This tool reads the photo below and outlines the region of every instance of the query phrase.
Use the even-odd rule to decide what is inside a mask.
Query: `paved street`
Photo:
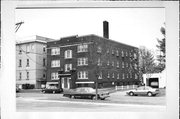
[[[119,92],[112,93],[111,92],[110,97],[105,100],[98,100],[98,101],[87,99],[70,99],[66,97],[63,97],[62,94],[44,94],[39,92],[21,93],[17,93],[17,100],[16,98],[17,104],[17,111],[44,111],[50,112],[48,111],[64,111],[62,112],[71,111],[109,111],[144,111],[148,112],[161,111],[165,110],[165,95],[160,95],[155,97],[139,96],[127,96],[124,91],[117,91]]]

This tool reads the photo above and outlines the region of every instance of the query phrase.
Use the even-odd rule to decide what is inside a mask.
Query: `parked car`
[[[62,88],[58,88],[55,86],[49,86],[43,89],[42,90],[43,93],[59,93],[63,92],[63,89]]]
[[[17,85],[16,87],[16,93],[21,91],[20,90],[20,89]]]
[[[144,95],[150,96],[154,96],[158,94],[159,94],[159,90],[155,88],[153,88],[149,86],[141,86],[137,88],[132,90],[127,91],[126,94],[130,95],[131,96]]]
[[[71,98],[89,98],[95,100],[96,98],[96,90],[90,87],[80,87],[78,88],[69,90],[69,91],[63,93],[63,96]],[[109,94],[109,92],[102,91],[98,91],[97,98],[98,96],[98,99],[104,100],[105,98],[110,97]]]

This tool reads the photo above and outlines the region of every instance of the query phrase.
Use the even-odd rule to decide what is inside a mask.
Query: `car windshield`
[[[49,89],[57,89],[57,87],[55,86],[49,86],[45,88]]]
[[[77,88],[76,90],[77,92],[90,93],[94,92],[96,91],[92,88]]]

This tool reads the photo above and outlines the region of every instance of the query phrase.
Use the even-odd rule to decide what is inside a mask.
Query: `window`
[[[122,62],[122,68],[124,68],[124,62]]]
[[[112,61],[112,65],[114,68],[114,61]]]
[[[117,60],[117,68],[119,68],[119,62]]]
[[[68,71],[72,70],[72,64],[65,64],[65,72],[70,72]]]
[[[43,46],[43,52],[46,52],[46,48],[47,47]]]
[[[119,72],[117,75],[117,79],[119,79]]]
[[[129,77],[128,73],[126,77],[129,78]]]
[[[43,78],[46,78],[46,76],[47,75],[43,74]]]
[[[29,53],[30,51],[30,45],[26,45],[26,53]]]
[[[136,73],[135,75],[135,79],[138,79],[138,75]]]
[[[126,67],[128,67],[128,63],[126,63]]]
[[[51,80],[58,80],[59,79],[58,76],[58,72],[54,72],[52,73],[51,74]]]
[[[109,53],[109,49],[107,49],[107,55]]]
[[[19,54],[22,54],[22,50],[20,48],[19,50]]]
[[[132,73],[130,71],[130,78],[132,78]]]
[[[108,66],[110,63],[108,59],[107,64]]]
[[[122,79],[125,79],[125,76],[123,72],[122,77]]]
[[[83,45],[78,45],[77,50],[77,52],[87,52],[88,50],[88,45],[86,44],[81,44]]]
[[[121,52],[122,57],[124,57],[124,51]]]
[[[102,79],[102,72],[100,72],[98,78],[98,79]]]
[[[134,64],[134,69],[138,70],[137,69],[137,64]]]
[[[65,53],[65,57],[64,55],[65,59],[73,58],[72,57],[72,50],[66,50]]]
[[[102,65],[101,60],[102,59],[98,58],[98,65],[97,63],[98,66]]]
[[[59,55],[60,53],[60,48],[52,48],[51,51],[51,55]]]
[[[126,56],[128,56],[128,52],[126,50]]]
[[[28,71],[26,75],[27,75],[26,81],[27,80],[29,80],[29,72]]]
[[[19,67],[22,67],[22,61],[23,60],[19,59]]]
[[[112,50],[112,55],[114,55],[114,50]]]
[[[78,58],[78,66],[88,65],[88,58]]]
[[[29,67],[29,59],[27,59],[27,63],[26,67]]]
[[[31,50],[34,50],[34,46],[35,48],[34,44],[31,44]]]
[[[52,60],[51,63],[51,67],[60,67],[60,60]]]
[[[78,79],[88,79],[88,71],[79,71],[78,74]]]
[[[138,54],[134,53],[134,59],[137,59],[137,55]]]
[[[101,46],[98,46],[97,48],[97,52],[100,53],[102,52],[102,50]]]
[[[44,57],[43,60],[43,66],[46,66],[46,61]]]
[[[23,79],[22,78],[22,73],[20,71],[19,76],[19,80]]]
[[[120,51],[116,50],[116,56],[119,56],[119,52]]]
[[[108,71],[107,78],[110,78],[110,75]]]
[[[114,73],[112,73],[112,78],[114,78]]]

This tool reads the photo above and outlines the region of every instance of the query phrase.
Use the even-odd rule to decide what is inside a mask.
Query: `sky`
[[[16,9],[15,14],[16,15],[15,19],[15,23],[23,21],[24,22],[16,34],[18,39],[24,37],[35,35],[56,39],[60,39],[62,37],[70,36],[74,35],[83,36],[81,35],[95,34],[99,36],[103,36],[103,21],[105,20],[109,22],[109,39],[111,39],[123,43],[137,47],[141,46],[145,46],[149,49],[157,49],[156,46],[158,44],[156,39],[159,38],[161,39],[163,37],[160,31],[160,27],[164,26],[165,20],[165,8],[62,8],[56,9]]]

